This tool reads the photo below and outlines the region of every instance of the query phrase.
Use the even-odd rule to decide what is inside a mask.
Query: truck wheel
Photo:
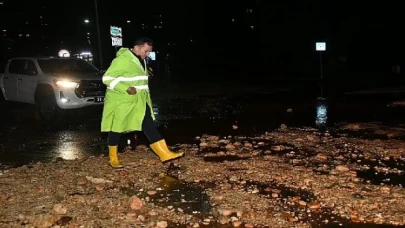
[[[40,98],[38,106],[41,117],[45,120],[54,120],[58,117],[60,110],[60,109],[57,104],[53,95],[54,94],[46,93]]]

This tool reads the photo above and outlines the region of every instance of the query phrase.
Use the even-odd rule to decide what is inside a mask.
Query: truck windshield
[[[100,71],[95,67],[89,63],[81,59],[37,59],[38,63],[41,69],[44,73],[96,73]]]

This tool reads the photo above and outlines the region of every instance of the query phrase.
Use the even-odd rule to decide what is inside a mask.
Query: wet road
[[[192,143],[195,136],[203,134],[212,134],[226,136],[232,134],[250,134],[260,133],[278,128],[282,124],[294,127],[323,125],[326,121],[328,126],[333,126],[334,123],[344,121],[375,121],[387,124],[402,124],[403,108],[386,107],[391,98],[364,96],[358,98],[353,97],[332,101],[320,101],[312,97],[305,97],[300,94],[286,93],[277,93],[275,94],[247,94],[231,96],[220,95],[214,96],[202,96],[180,99],[159,99],[153,103],[159,129],[170,145],[181,143]],[[66,112],[59,121],[52,123],[44,123],[40,118],[35,106],[1,101],[0,106],[1,113],[0,128],[0,168],[26,164],[39,161],[50,161],[60,157],[64,159],[74,159],[92,155],[107,154],[106,143],[107,134],[99,132],[100,127],[102,107],[88,108]],[[130,133],[121,139],[120,148],[124,148],[129,140],[131,140],[131,146],[148,143],[142,133]],[[236,131],[232,129],[233,124],[239,127]]]

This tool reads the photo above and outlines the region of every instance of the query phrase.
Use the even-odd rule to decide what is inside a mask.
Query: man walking
[[[119,162],[118,155],[118,145],[120,138],[123,133],[135,131],[143,131],[149,140],[151,149],[159,156],[161,161],[164,162],[181,157],[185,153],[174,153],[169,150],[164,140],[158,131],[154,122],[155,118],[153,112],[148,83],[148,69],[145,59],[153,49],[153,42],[147,38],[143,37],[137,39],[132,50],[125,48],[121,48],[117,53],[117,55],[105,73],[102,80],[107,87],[101,125],[101,132],[108,132],[108,141],[110,164],[113,168],[121,168],[124,166]]]

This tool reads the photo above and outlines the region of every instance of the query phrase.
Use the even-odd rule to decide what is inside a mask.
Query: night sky
[[[336,78],[351,77],[354,72],[361,77],[384,77],[392,75],[392,65],[397,64],[403,65],[404,40],[403,29],[404,15],[399,4],[393,1],[380,2],[355,3],[348,1],[335,1],[331,4],[324,1],[266,1],[262,0],[222,1],[162,1],[154,0],[144,1],[98,0],[102,50],[105,69],[114,56],[115,49],[110,45],[109,30],[110,25],[122,26],[124,45],[129,47],[136,36],[148,36],[156,42],[156,50],[160,52],[159,60],[163,61],[165,54],[169,53],[173,59],[171,63],[178,72],[179,78],[190,79],[190,71],[195,78],[227,79],[232,80],[240,75],[253,74],[257,79],[264,80],[282,78],[319,78],[319,52],[315,52],[315,41],[327,41],[327,50],[323,55],[326,75]],[[31,55],[55,55],[62,47],[76,53],[88,50],[98,55],[95,9],[93,0],[53,1],[40,1],[3,0],[0,9],[2,40],[2,52],[0,57],[3,62],[10,57]],[[91,45],[87,44],[87,33],[90,33]],[[88,24],[83,23],[85,19],[90,20]],[[98,60],[95,64],[99,66]]]

